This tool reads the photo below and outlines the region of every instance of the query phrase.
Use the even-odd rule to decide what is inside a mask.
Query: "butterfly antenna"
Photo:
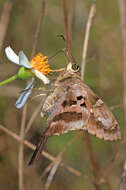
[[[70,61],[71,63],[69,56],[68,51],[66,46],[64,53],[69,63]],[[59,35],[56,36],[59,37],[65,42],[66,45],[66,39],[64,35],[63,34],[59,34]],[[76,63],[76,61],[72,54],[71,55],[72,59],[72,63]]]
[[[65,55],[66,49],[67,48],[62,48],[64,49],[61,49],[57,51],[52,55],[48,57],[49,62],[50,61],[60,53],[64,53]]]

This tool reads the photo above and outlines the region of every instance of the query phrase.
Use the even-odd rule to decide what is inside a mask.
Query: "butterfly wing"
[[[88,122],[85,128],[89,133],[95,135],[99,138],[101,139],[113,141],[113,140],[117,140],[121,139],[121,134],[119,125],[111,111],[109,109],[101,99],[86,85],[83,83],[84,92],[85,90],[87,93],[87,97],[90,103],[90,117]]]
[[[49,136],[54,135],[59,135],[73,130],[84,129],[84,127],[88,122],[90,115],[89,109],[90,105],[90,104],[87,98],[86,100],[87,92],[83,91],[79,88],[76,89],[75,86],[75,81],[72,80],[68,81],[62,85],[59,85],[54,91],[47,99],[43,107],[43,111],[44,115],[49,115],[47,122],[48,131]],[[83,95],[84,97],[81,96]]]
[[[57,93],[53,93],[58,97],[57,100],[55,98],[51,98],[51,102],[52,100],[54,101],[52,105],[51,113],[49,117],[47,122],[47,126],[48,126],[50,131],[50,135],[54,134],[59,135],[65,133],[69,131],[80,129],[85,130],[101,139],[113,141],[113,140],[117,140],[121,139],[120,127],[114,116],[107,106],[104,103],[91,89],[80,80],[75,80],[77,81],[72,80],[72,82],[68,82],[68,83],[64,85],[64,89],[65,90],[56,88],[57,89]],[[61,92],[63,93],[58,93]]]

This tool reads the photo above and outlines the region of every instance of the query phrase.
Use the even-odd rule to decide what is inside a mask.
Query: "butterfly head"
[[[71,61],[67,66],[67,71],[70,72],[75,73],[79,71],[80,69],[79,65],[75,63],[71,63]]]

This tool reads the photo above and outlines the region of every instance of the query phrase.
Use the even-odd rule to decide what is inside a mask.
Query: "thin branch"
[[[48,190],[51,184],[53,179],[58,167],[61,162],[62,158],[61,160],[61,156],[57,157],[57,158],[54,165],[53,166],[48,177],[45,185],[44,190]]]
[[[85,38],[84,36],[83,51],[82,56],[81,71],[81,77],[83,81],[85,71],[86,61],[87,52],[89,37],[90,31],[91,29],[92,21],[96,11],[96,5],[94,2],[91,6],[89,14],[87,23],[86,27]]]
[[[86,133],[84,133],[86,146],[88,153],[90,162],[90,166],[95,179],[95,181],[97,177],[98,165],[96,162],[95,156],[93,152],[91,144],[88,133],[84,132]]]
[[[53,162],[51,162],[45,169],[42,174],[41,177],[42,178],[50,171],[53,166]]]
[[[32,52],[32,56],[30,57],[33,57],[35,55],[37,47],[38,41],[39,39],[41,26],[43,22],[45,14],[45,10],[46,0],[42,0],[41,3],[42,5],[41,6],[40,15],[37,26],[36,31],[34,36],[34,40]]]
[[[24,132],[26,119],[27,105],[25,105],[24,109],[23,107],[22,119],[21,123],[20,136],[21,141],[20,142],[19,148],[18,161],[18,168],[19,184],[19,190],[24,190],[24,175],[23,171],[24,167],[23,169],[24,159],[24,142],[23,144],[24,138]]]
[[[1,52],[3,45],[4,41],[7,31],[8,26],[10,19],[10,14],[11,14],[14,3],[14,0],[9,0],[9,1],[7,0],[4,4],[3,9],[1,14],[0,25],[0,54],[1,56]]]
[[[125,105],[126,103],[126,7],[125,0],[118,0],[118,3],[120,15],[120,23],[121,31],[122,41],[122,45],[123,61],[123,101]],[[126,114],[126,108],[124,110],[125,112],[125,116]]]
[[[71,50],[70,40],[68,28],[67,12],[66,4],[66,0],[62,0],[62,5],[63,13],[64,27],[64,31],[65,35],[66,45],[68,53],[68,58],[71,63],[73,60]]]
[[[118,189],[119,190],[124,190],[125,189],[124,184],[126,181],[126,161],[123,166],[123,170],[121,175],[120,178],[120,183]]]
[[[70,8],[68,18],[68,28],[70,40],[71,40],[72,36],[72,31],[73,17],[74,9],[75,5],[74,0],[70,0],[70,1],[69,5],[70,3]]]
[[[117,109],[122,107],[122,108],[126,107],[126,105],[124,104],[119,104],[111,106],[110,107],[111,110]]]

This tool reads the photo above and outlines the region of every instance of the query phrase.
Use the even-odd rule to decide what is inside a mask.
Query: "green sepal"
[[[17,72],[18,78],[25,80],[25,79],[32,78],[34,75],[31,70],[23,67],[21,67],[18,72],[18,74]]]

